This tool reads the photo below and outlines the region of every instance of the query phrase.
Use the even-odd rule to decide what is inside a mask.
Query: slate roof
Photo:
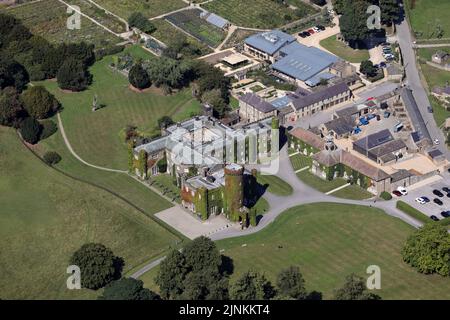
[[[354,123],[352,119],[348,117],[339,117],[341,118],[334,119],[323,124],[329,131],[333,131],[335,134],[340,135],[346,134],[352,132],[354,128]]]
[[[275,110],[274,106],[255,94],[253,93],[247,93],[238,99],[248,104],[254,108],[264,113],[267,113]]]
[[[369,153],[376,157],[382,157],[382,156],[396,152],[396,151],[407,147],[405,143],[401,140],[397,139],[399,140],[393,140],[383,144],[370,150]]]
[[[327,167],[335,166],[336,165],[340,163],[341,154],[340,150],[335,151],[331,152],[324,150],[318,153],[317,153],[312,156],[312,159]]]
[[[302,97],[298,97],[298,99],[294,99],[293,102],[294,107],[298,110],[306,107],[333,97],[343,93],[350,90],[346,83],[339,83],[339,84],[329,87]]]
[[[391,175],[391,182],[396,182],[412,176],[413,176],[413,174],[407,170],[404,169],[400,169],[400,170],[392,174]]]
[[[297,138],[311,146],[317,149],[322,150],[324,147],[325,141],[319,137],[319,136],[308,130],[307,130],[300,128],[296,128],[289,132],[293,137]]]
[[[342,151],[341,159],[341,163],[345,165],[350,167],[366,176],[375,181],[379,181],[384,180],[390,177],[387,173],[380,169],[355,156],[350,153],[346,151]]]
[[[288,44],[295,41],[295,37],[292,36],[279,30],[273,30],[269,32],[259,33],[248,37],[245,41],[246,44],[270,55],[272,55]]]
[[[353,145],[367,151],[390,141],[394,140],[394,138],[390,132],[389,129],[385,129],[375,133],[367,136],[354,142]]]
[[[403,101],[410,117],[414,127],[421,138],[421,139],[425,138],[431,141],[432,139],[425,122],[420,112],[419,108],[411,90],[405,87],[401,89],[400,93]]]
[[[436,149],[429,151],[428,154],[432,159],[434,159],[438,157],[443,156],[443,154],[440,150]]]
[[[280,52],[284,57],[272,65],[271,68],[301,81],[305,81],[321,72],[339,60],[337,57],[319,49],[314,47],[308,47],[297,42],[293,42],[280,50]]]

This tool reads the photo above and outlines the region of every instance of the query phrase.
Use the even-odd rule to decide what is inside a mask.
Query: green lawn
[[[125,19],[127,19],[134,12],[139,12],[143,13],[146,17],[153,17],[179,9],[187,6],[187,4],[181,0],[153,0],[149,1],[135,0],[95,0],[95,2],[110,11]]]
[[[440,126],[444,124],[445,120],[449,117],[450,117],[450,111],[446,110],[443,106],[441,102],[433,96],[429,96],[429,98],[431,105],[433,109],[433,116],[438,126]]]
[[[200,52],[199,55],[203,55],[213,52],[210,48],[196,39],[187,35],[172,25],[167,21],[162,19],[151,20],[157,29],[152,35],[153,36],[167,45],[170,45],[175,39],[182,38],[186,38],[188,43],[197,48],[199,48]]]
[[[324,193],[328,192],[337,188],[347,183],[344,179],[340,178],[336,178],[336,179],[330,181],[322,179],[316,176],[308,170],[307,170],[297,173],[298,178],[308,185]]]
[[[268,185],[267,191],[276,195],[283,196],[288,196],[292,194],[293,190],[291,186],[287,183],[278,177],[277,176],[269,175],[264,175],[258,174],[258,182],[263,185]]]
[[[450,38],[450,21],[448,18],[448,14],[450,11],[450,1],[446,0],[414,0],[415,3],[415,8],[411,10],[411,3],[413,0],[406,0],[405,5],[406,10],[413,29],[416,33],[416,37],[419,39],[425,39],[436,38],[436,28],[439,24],[444,31],[443,38]]]
[[[438,86],[445,86],[448,81],[450,81],[450,72],[436,68],[427,64],[421,63],[420,66],[430,89],[430,91],[433,87]]]
[[[122,200],[100,189],[69,178],[46,166],[21,144],[15,132],[11,129],[0,127],[0,204],[0,269],[2,270],[0,278],[0,288],[4,299],[80,299],[95,298],[98,293],[85,290],[79,291],[68,291],[65,286],[67,276],[65,272],[71,254],[85,242],[100,242],[109,247],[126,261],[125,272],[163,252],[179,238],[168,231]],[[154,207],[164,206],[159,197]],[[69,160],[66,156],[63,161],[67,166]]]
[[[432,57],[432,55],[436,53],[438,51],[443,51],[448,53],[449,55],[450,53],[450,47],[435,47],[433,48],[418,48],[417,50],[419,57],[426,61],[431,61]]]
[[[326,49],[339,57],[352,63],[359,63],[370,58],[369,52],[365,49],[355,50],[348,46],[343,42],[337,40],[335,35],[334,35],[321,41],[320,40],[320,45]]]
[[[302,154],[297,154],[289,157],[294,170],[295,171],[302,169],[308,166],[309,168],[312,164],[312,159]]]
[[[176,199],[174,200],[181,203],[180,192],[180,188],[176,186],[173,182],[173,178],[171,175],[167,174],[159,174],[159,175],[152,177],[151,177],[150,181],[152,184],[152,186],[156,188],[165,195],[170,198]]]
[[[333,196],[341,198],[356,200],[361,200],[368,199],[374,197],[374,195],[366,190],[357,185],[351,185],[346,187],[331,194]]]
[[[316,290],[323,293],[325,299],[333,298],[333,290],[343,284],[345,276],[353,272],[366,278],[366,268],[370,265],[378,265],[381,269],[381,290],[375,292],[385,299],[450,299],[450,280],[437,275],[421,275],[402,261],[400,251],[406,239],[414,229],[400,220],[391,217],[379,210],[374,208],[338,204],[320,203],[322,204],[307,205],[289,209],[281,215],[265,229],[255,234],[243,237],[218,241],[218,248],[226,250],[222,253],[233,259],[235,270],[231,280],[232,282],[241,274],[250,268],[263,272],[273,283],[279,271],[291,265],[298,265],[306,281],[307,290]]]
[[[33,34],[41,36],[49,41],[54,43],[71,42],[77,42],[84,41],[93,43],[98,47],[102,47],[112,45],[121,42],[121,39],[106,31],[85,17],[81,17],[81,29],[69,30],[66,26],[68,14],[66,12],[67,6],[57,0],[44,0],[5,10],[4,12],[11,14],[22,20],[23,24],[30,29]]]
[[[133,45],[126,47],[123,52],[123,53],[131,55],[134,59],[151,60],[158,59],[158,57],[142,47],[143,46],[137,45]]]
[[[164,96],[157,89],[144,93],[136,93],[128,89],[128,79],[121,74],[108,67],[111,57],[106,57],[91,68],[94,81],[88,90],[78,93],[64,93],[57,86],[57,82],[47,81],[42,83],[59,99],[64,109],[61,114],[67,135],[75,151],[86,161],[97,165],[126,170],[127,166],[127,151],[123,136],[123,131],[127,125],[135,125],[142,131],[146,132],[150,135],[158,132],[157,125],[157,119],[164,115],[169,115],[176,121],[184,119],[200,111],[200,103],[192,97],[189,89],[169,96]],[[98,96],[99,103],[106,106],[95,112],[90,111],[94,95]]]
[[[269,0],[254,0],[250,1],[234,0],[215,0],[201,6],[207,10],[213,12],[227,19],[238,26],[247,27],[267,29],[278,27],[300,18],[295,16],[294,10],[288,7],[282,5],[277,2]],[[316,9],[304,3],[300,4],[305,12],[305,16],[316,12]],[[289,17],[292,19],[285,19]]]

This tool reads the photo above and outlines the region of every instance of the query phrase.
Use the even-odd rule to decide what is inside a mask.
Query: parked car
[[[312,28],[315,33],[318,33],[322,31],[318,28],[316,27],[314,27]]]
[[[380,62],[379,66],[381,67],[379,68],[386,68],[387,66],[386,62]]]
[[[302,38],[306,38],[306,34],[305,36],[304,32],[300,32],[299,34],[298,32],[298,36],[300,36]]]
[[[311,35],[315,33],[316,32],[312,29],[308,29],[307,32],[311,34]]]
[[[433,194],[437,196],[442,198],[444,196],[442,192],[436,189],[434,191],[433,189]]]
[[[439,145],[440,143],[439,139],[434,139],[433,142],[435,145]]]
[[[420,197],[427,203],[431,202],[430,201],[430,199],[428,197],[424,196]]]
[[[403,195],[397,190],[395,190],[391,193],[398,197],[401,197]]]
[[[443,187],[442,190],[447,193],[449,193],[450,192],[450,188],[446,187]]]
[[[430,106],[428,106],[427,109],[429,113],[433,113],[433,108]]]
[[[304,31],[303,34],[306,36],[304,37],[309,37],[311,35],[308,31]]]
[[[440,199],[436,198],[432,201],[438,205],[442,206],[443,204],[443,203]]]
[[[431,219],[434,221],[439,221],[439,217],[438,219],[435,215],[431,215],[430,218]]]
[[[442,211],[441,214],[442,217],[446,218],[450,217],[450,211]]]
[[[406,188],[400,186],[397,188],[397,192],[398,191],[403,195],[407,195],[408,193],[406,189]]]
[[[419,197],[420,198],[416,198],[415,201],[418,202],[418,203],[424,205],[422,204],[426,204],[426,203],[425,199],[424,201],[423,198]]]
[[[322,25],[318,25],[316,26],[319,30],[323,31],[326,30],[326,27]]]
[[[385,111],[384,114],[384,118],[389,118],[391,114],[391,113],[387,111]]]

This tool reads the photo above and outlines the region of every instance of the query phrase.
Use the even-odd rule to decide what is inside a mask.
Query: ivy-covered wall
[[[137,165],[137,167],[139,174],[142,179],[146,179],[147,177],[147,172],[148,168],[147,166],[148,156],[146,151],[145,150],[141,150],[139,153]]]

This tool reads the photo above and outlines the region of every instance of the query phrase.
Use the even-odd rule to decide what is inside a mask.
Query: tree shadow
[[[232,275],[234,271],[234,264],[233,259],[227,256],[223,255],[221,255],[221,264],[219,268],[219,272],[223,275]]]
[[[306,295],[305,300],[322,300],[323,298],[323,294],[320,292],[316,291],[313,291],[309,292],[307,296]]]
[[[113,261],[114,275],[113,274],[114,280],[117,280],[121,278],[123,269],[125,265],[125,262],[123,258],[121,257],[116,256]]]

